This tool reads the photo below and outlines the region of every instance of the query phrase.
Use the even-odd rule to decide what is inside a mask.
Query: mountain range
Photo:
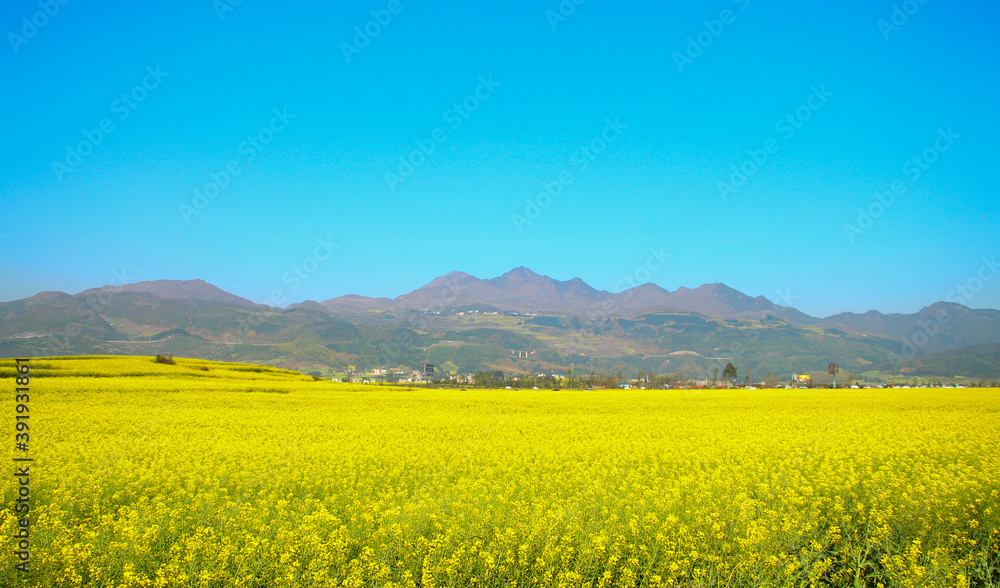
[[[691,377],[704,377],[723,359],[754,375],[821,372],[831,362],[857,374],[1000,378],[1000,312],[939,301],[913,314],[843,313],[820,319],[760,297],[751,297],[720,283],[670,291],[648,283],[616,293],[595,289],[579,278],[561,281],[518,267],[500,276],[484,280],[459,271],[444,275],[413,291],[391,299],[348,295],[321,301],[305,301],[281,309],[252,302],[200,280],[161,280],[135,283],[115,288],[93,288],[74,295],[45,291],[29,298],[0,304],[0,356],[108,353],[149,354],[164,352],[215,359],[250,361],[324,373],[380,367],[414,370],[428,360],[452,371],[500,370],[523,373],[562,371],[578,365],[595,372],[681,372]]]
[[[650,283],[615,293],[595,289],[578,278],[562,281],[538,274],[525,267],[518,267],[498,277],[490,279],[480,279],[463,272],[453,272],[435,279],[422,287],[396,298],[367,298],[354,295],[343,296],[320,302],[323,307],[332,312],[354,312],[358,310],[405,308],[420,310],[450,308],[473,304],[488,304],[501,310],[520,311],[542,311],[585,314],[597,312],[608,314],[627,315],[658,308],[666,308],[726,318],[770,311],[775,312],[787,310],[772,303],[762,297],[752,298],[722,284],[707,284],[692,290],[682,287],[673,293]]]

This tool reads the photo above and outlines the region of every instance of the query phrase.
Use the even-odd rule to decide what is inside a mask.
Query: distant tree
[[[768,388],[775,388],[778,384],[778,379],[773,373],[769,372],[765,378],[765,386]]]
[[[713,370],[713,376],[712,381],[714,385],[717,382],[718,378],[718,374],[719,370],[716,366]]]
[[[474,385],[478,387],[497,388],[503,388],[507,383],[504,373],[501,371],[494,371],[492,372],[478,372],[473,375],[473,379]]]
[[[735,380],[738,376],[737,370],[730,361],[725,367],[723,371],[723,379],[726,380],[731,381]]]

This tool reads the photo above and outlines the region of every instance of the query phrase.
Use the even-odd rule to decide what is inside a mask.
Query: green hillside
[[[411,371],[429,362],[457,373],[498,370],[523,374],[565,372],[634,375],[641,371],[657,374],[682,373],[692,378],[708,379],[730,361],[737,367],[739,378],[761,379],[770,372],[785,381],[794,373],[823,372],[828,363],[839,363],[844,373],[892,372],[894,354],[899,354],[901,342],[827,326],[794,324],[774,315],[763,318],[715,318],[695,313],[665,310],[628,316],[587,317],[563,313],[508,313],[473,305],[440,312],[399,309],[389,312],[370,310],[339,316],[316,307],[300,306],[283,310],[262,306],[254,308],[231,302],[160,298],[144,292],[121,292],[105,299],[48,292],[28,299],[0,304],[0,356],[120,354],[124,355],[171,354],[175,356],[271,365],[309,373],[340,374],[352,366],[363,372],[377,367]],[[995,372],[996,357],[979,348],[916,358],[902,368],[921,375],[963,375],[988,377]]]

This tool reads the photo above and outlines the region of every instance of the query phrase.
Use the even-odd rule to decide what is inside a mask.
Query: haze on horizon
[[[55,2],[46,13],[37,1],[16,0],[0,15],[0,69],[7,91],[0,95],[7,139],[0,163],[0,300],[22,299],[43,290],[79,291],[111,283],[124,271],[131,281],[198,278],[250,300],[263,301],[278,287],[294,302],[345,295],[397,297],[454,270],[489,279],[520,265],[562,281],[578,277],[597,289],[617,291],[628,277],[643,278],[671,291],[716,282],[820,317],[847,311],[914,312],[965,287],[964,305],[1000,309],[1000,231],[994,172],[1000,127],[994,99],[1000,89],[1000,46],[994,40],[1000,6],[928,1],[845,2],[824,7],[742,0],[676,5],[557,1],[458,6],[438,1],[386,0],[318,7],[300,1],[274,6],[228,0],[185,0],[166,6]],[[295,287],[283,278],[296,267],[309,269]],[[651,251],[670,253],[665,263],[650,265]]]

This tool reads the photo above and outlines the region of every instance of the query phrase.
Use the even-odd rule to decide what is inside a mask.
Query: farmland
[[[0,586],[425,586],[998,586],[1000,580],[1000,389],[816,390],[518,390],[419,390],[334,383],[268,367],[179,359],[175,365],[155,364],[150,357],[33,358],[31,387],[32,451],[31,571],[14,573],[15,477],[0,476],[0,532],[6,544]],[[14,456],[14,361],[1,359],[5,458]]]

